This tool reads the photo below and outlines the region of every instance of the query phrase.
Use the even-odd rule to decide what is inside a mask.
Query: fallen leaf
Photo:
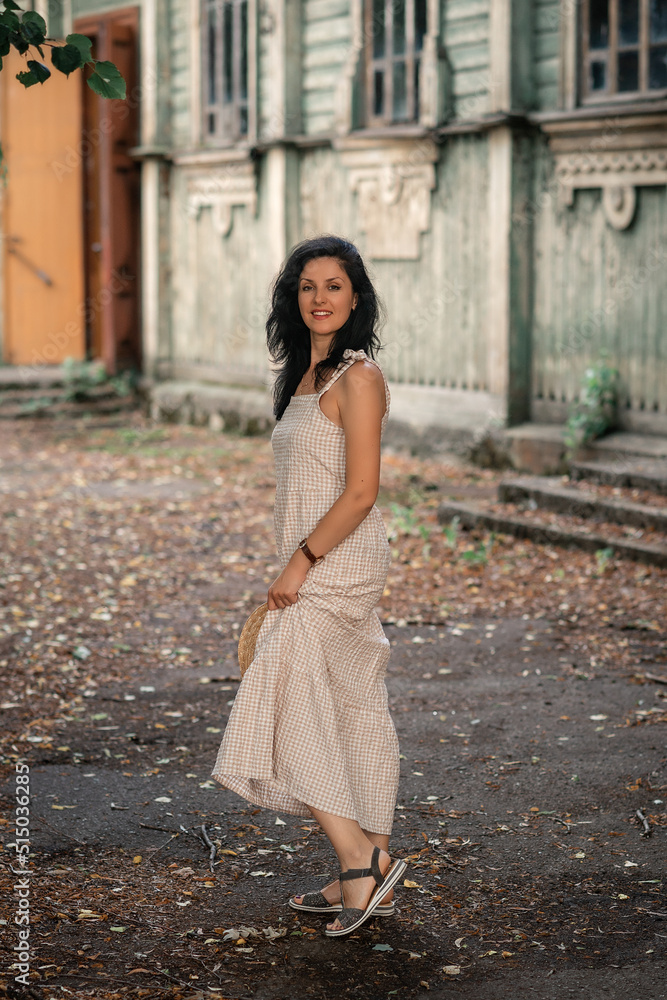
[[[457,965],[447,965],[443,967],[443,972],[448,975],[459,975],[461,971],[461,967]]]
[[[286,936],[287,932],[287,927],[279,928],[275,928],[271,926],[262,929],[262,935],[269,940],[274,940]]]

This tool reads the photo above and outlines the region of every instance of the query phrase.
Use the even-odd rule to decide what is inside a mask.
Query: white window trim
[[[191,141],[193,147],[200,147],[208,149],[236,147],[250,147],[257,142],[257,41],[258,37],[257,8],[257,0],[248,0],[248,130],[246,135],[216,142],[206,139],[203,124],[203,112],[202,89],[203,84],[202,33],[201,0],[190,0],[189,35],[189,51],[191,75],[190,83]]]
[[[427,0],[427,30],[424,37],[421,64],[419,122],[372,126],[361,126],[369,131],[386,131],[394,127],[398,130],[417,125],[423,128],[432,128],[444,122],[450,104],[451,80],[450,68],[440,40],[440,0]],[[347,61],[343,69],[335,95],[335,130],[338,135],[346,135],[354,129],[353,112],[356,88],[363,72],[364,44],[364,3],[371,0],[351,0],[350,11],[352,27],[350,48]]]
[[[580,3],[572,0],[561,0],[561,9],[559,99],[559,107],[564,110],[574,110],[578,108],[615,107],[644,104],[649,108],[657,101],[664,101],[666,94],[665,90],[583,96],[582,74],[583,70],[581,55],[582,7]]]

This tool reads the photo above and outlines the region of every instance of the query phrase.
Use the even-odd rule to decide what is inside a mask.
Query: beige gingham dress
[[[258,635],[254,657],[241,682],[211,776],[259,807],[308,816],[307,806],[342,817],[354,819],[368,832],[391,833],[398,782],[398,741],[389,712],[384,677],[390,649],[375,609],[384,590],[390,557],[385,525],[375,505],[359,526],[308,572],[295,605],[268,612]],[[345,432],[322,413],[318,400],[356,360],[372,360],[362,351],[346,350],[339,367],[320,392],[293,397],[272,435],[277,480],[274,525],[281,569],[342,492],[345,485]],[[384,433],[389,411],[389,391],[385,378],[386,408],[381,427]]]

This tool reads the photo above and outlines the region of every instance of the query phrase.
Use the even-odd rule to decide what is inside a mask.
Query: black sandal
[[[303,911],[322,915],[333,914],[332,920],[343,908],[342,902],[329,903],[325,896],[319,890],[302,894],[302,902],[297,902],[295,897],[291,897],[288,901],[290,907],[298,911]],[[393,900],[385,904],[379,904],[375,912],[376,917],[390,916],[394,914],[395,910],[395,905]]]
[[[364,869],[351,869],[340,874],[341,888],[342,894],[344,881],[368,877],[373,877],[376,883],[376,887],[365,909],[344,907],[336,917],[341,926],[337,929],[325,929],[325,935],[330,936],[341,936],[351,933],[364,923],[377,909],[382,899],[395,885],[407,866],[405,861],[399,859],[392,863],[384,876],[379,867],[380,848],[374,847],[370,868]]]

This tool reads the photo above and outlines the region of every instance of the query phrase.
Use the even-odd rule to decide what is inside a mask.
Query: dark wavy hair
[[[298,302],[299,279],[307,263],[315,258],[332,257],[341,263],[358,297],[357,304],[346,321],[333,337],[328,356],[317,364],[315,371],[315,390],[319,389],[341,362],[345,349],[363,350],[372,358],[381,347],[377,330],[382,318],[382,307],[358,250],[354,244],[336,235],[322,235],[302,242],[293,248],[273,283],[270,312],[266,323],[267,343],[272,361],[279,366],[273,389],[274,415],[280,420],[303,376],[310,365],[311,355],[310,331],[301,317]]]

